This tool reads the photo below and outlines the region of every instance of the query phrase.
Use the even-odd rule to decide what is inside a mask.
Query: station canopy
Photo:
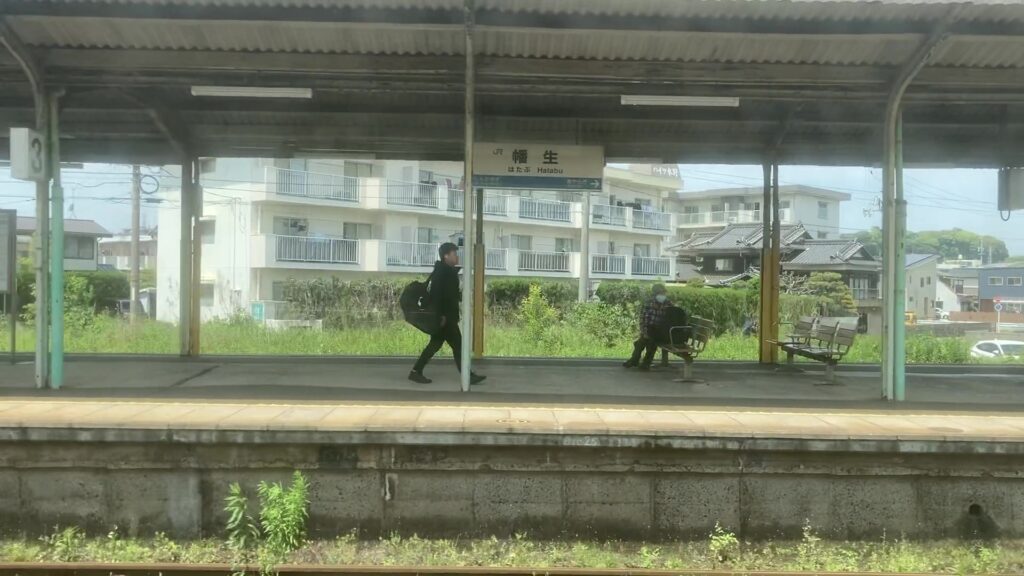
[[[883,111],[891,84],[926,39],[952,15],[948,40],[939,46],[907,92],[904,110],[905,158],[909,165],[996,166],[1024,164],[1024,7],[1020,0],[959,2],[940,0],[476,0],[475,37],[478,141],[571,143],[603,146],[608,159],[641,162],[761,163],[767,147],[781,138],[779,157],[783,163],[874,165],[881,161]],[[184,149],[198,156],[347,156],[447,160],[463,158],[464,52],[464,0],[0,0],[0,15],[43,68],[48,86],[64,88],[61,156],[70,161],[177,163]],[[33,124],[30,86],[14,59],[4,50],[0,57],[0,129]],[[193,87],[279,87],[309,89],[309,99],[193,95]],[[738,98],[737,105],[692,106],[623,105],[622,95]]]

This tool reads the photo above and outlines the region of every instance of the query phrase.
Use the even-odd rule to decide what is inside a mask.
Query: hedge
[[[668,284],[667,289],[669,297],[675,305],[682,307],[692,315],[703,317],[714,321],[718,330],[724,332],[741,329],[749,318],[757,314],[758,293],[754,288],[744,289],[675,286]],[[638,305],[650,298],[653,283],[627,282],[602,282],[596,293],[602,302],[611,305],[624,307]],[[812,315],[821,305],[820,298],[782,294],[780,298],[780,321],[785,323],[792,322],[798,317]]]

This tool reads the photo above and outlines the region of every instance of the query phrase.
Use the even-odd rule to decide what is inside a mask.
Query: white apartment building
[[[99,265],[112,267],[118,271],[131,272],[131,235],[123,234],[99,239]],[[157,239],[153,236],[146,234],[139,237],[139,261],[141,270],[149,270],[155,268],[157,248]]]
[[[203,320],[259,309],[259,315],[271,320],[288,279],[304,280],[332,276],[351,278],[396,274],[426,274],[432,269],[438,244],[462,232],[461,164],[392,161],[220,159],[212,172],[203,175],[201,306]],[[663,255],[664,246],[676,231],[675,216],[663,211],[667,201],[682,185],[678,177],[655,176],[648,169],[607,169],[603,192],[591,194],[589,258],[592,282],[607,279],[671,279],[675,273],[675,259]],[[584,221],[582,196],[574,192],[484,190],[486,275],[579,279],[581,267],[581,238]],[[178,321],[179,205],[175,191],[167,196],[159,211],[157,314],[161,321]]]
[[[678,213],[678,224],[681,240],[694,233],[719,230],[731,223],[762,223],[762,213],[763,187],[719,189],[696,192],[682,192],[672,200],[670,209]],[[780,220],[783,225],[801,224],[816,239],[838,239],[840,235],[840,203],[851,199],[849,194],[831,190],[801,185],[779,186],[780,210]]]

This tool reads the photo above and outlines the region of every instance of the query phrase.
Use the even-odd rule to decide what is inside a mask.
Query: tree
[[[854,312],[856,308],[852,293],[840,274],[832,272],[817,272],[810,275],[805,285],[808,294],[821,298],[826,308],[824,316],[842,316]]]
[[[908,232],[906,238],[906,253],[939,254],[944,260],[969,259],[982,259],[987,263],[1005,262],[1010,256],[1004,242],[992,236],[980,235],[970,231],[956,228],[951,230],[912,232]],[[882,232],[877,226],[871,229],[857,233],[854,238],[865,246],[866,250],[875,258],[881,258],[882,248]]]

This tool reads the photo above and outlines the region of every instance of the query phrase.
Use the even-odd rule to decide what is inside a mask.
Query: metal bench
[[[715,326],[712,321],[697,317],[691,317],[688,326],[673,326],[669,331],[669,343],[660,345],[662,352],[662,366],[668,366],[668,354],[673,354],[683,359],[683,365],[680,371],[680,377],[673,381],[678,382],[701,383],[703,380],[693,378],[692,371],[693,362],[705,349],[709,340],[714,333]]]
[[[835,382],[835,368],[840,360],[847,354],[853,345],[857,333],[855,328],[842,328],[840,321],[834,324],[818,322],[809,331],[803,319],[795,327],[788,341],[777,343],[787,355],[787,364],[792,366],[795,356],[799,356],[824,363],[826,368],[825,379],[830,384]]]

